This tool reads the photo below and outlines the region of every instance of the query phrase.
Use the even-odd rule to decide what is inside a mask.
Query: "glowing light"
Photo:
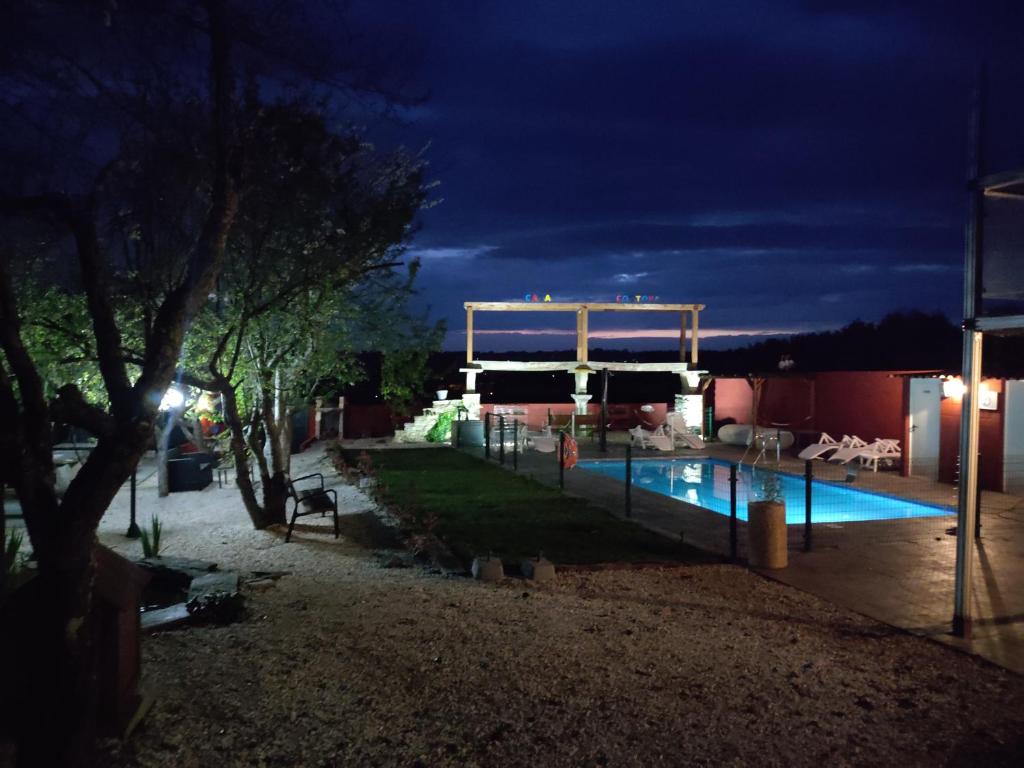
[[[966,389],[962,380],[958,377],[952,377],[943,380],[942,385],[942,391],[943,397],[957,399],[961,399]]]
[[[178,408],[183,405],[185,397],[183,393],[175,387],[172,387],[167,390],[162,399],[159,407],[161,411],[165,411]]]

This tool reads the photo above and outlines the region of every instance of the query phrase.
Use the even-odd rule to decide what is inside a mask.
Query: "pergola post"
[[[687,324],[687,312],[680,312],[680,319],[679,356],[680,362],[686,362],[686,346]]]
[[[588,361],[588,309],[582,306],[577,312],[577,325],[576,332],[577,338],[576,351],[577,362],[584,363]]]
[[[690,364],[697,364],[698,360],[698,330],[699,312],[696,308],[691,311],[692,315],[691,357]]]
[[[473,308],[466,308],[466,360],[467,364],[472,364],[473,360]]]

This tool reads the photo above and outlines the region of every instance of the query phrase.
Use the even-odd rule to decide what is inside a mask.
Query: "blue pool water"
[[[677,460],[639,460],[632,463],[633,485],[726,515],[730,513],[729,463],[715,459]],[[829,523],[897,519],[951,515],[955,513],[951,508],[911,501],[828,482],[812,481],[812,523]],[[803,523],[805,518],[805,490],[803,477],[779,473],[786,504],[787,524]],[[738,471],[737,494],[737,518],[747,520],[747,499],[755,476],[763,473],[741,464]],[[624,481],[625,461],[579,461],[578,467]]]

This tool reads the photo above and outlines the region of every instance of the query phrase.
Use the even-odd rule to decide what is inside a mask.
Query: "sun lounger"
[[[832,462],[845,464],[858,459],[861,466],[869,467],[877,473],[879,460],[895,460],[901,458],[901,452],[898,446],[898,441],[891,439],[877,439],[872,444],[855,446],[838,450],[827,460]]]
[[[828,453],[846,448],[857,447],[867,444],[862,440],[855,436],[851,437],[844,434],[841,440],[837,441],[828,434],[823,432],[817,443],[807,446],[798,454],[798,458],[804,460],[823,459]]]
[[[696,450],[701,450],[705,448],[705,444],[702,438],[685,425],[682,414],[677,412],[668,412],[664,427],[667,433],[671,436],[673,445],[679,445]]]
[[[901,459],[902,455],[899,446],[899,441],[895,439],[882,439],[876,438],[875,442],[867,447],[875,450],[869,454],[862,454],[859,458],[861,466],[871,468],[874,473],[878,471],[879,462],[894,462]]]
[[[639,425],[629,430],[632,441],[639,444],[642,449],[655,448],[661,451],[669,451],[673,450],[673,441],[671,436],[665,433],[663,428],[659,427],[652,432],[645,431],[642,426]]]
[[[527,440],[530,446],[539,452],[546,453],[552,453],[556,451],[558,445],[559,439],[558,435],[553,433],[549,425],[543,429],[539,434],[527,434]]]

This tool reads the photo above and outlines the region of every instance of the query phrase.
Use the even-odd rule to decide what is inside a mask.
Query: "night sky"
[[[422,258],[420,305],[449,320],[448,349],[465,345],[463,300],[521,300],[525,293],[550,293],[554,300],[614,301],[618,293],[655,295],[658,301],[706,303],[702,325],[712,345],[729,346],[750,335],[836,328],[855,319],[876,320],[895,309],[960,312],[969,104],[981,52],[992,61],[992,125],[1021,126],[1020,106],[1008,107],[1006,93],[1024,93],[1024,12],[1018,3],[887,2],[880,0],[653,2],[379,2],[356,10],[370,28],[418,52],[414,81],[430,98],[405,113],[404,141],[427,149],[438,204],[425,213],[411,253]],[[478,349],[552,349],[572,346],[572,316],[505,314],[478,318]],[[592,346],[673,349],[675,316],[592,316]],[[1024,162],[1010,151],[997,162]],[[527,325],[529,334],[501,333]]]

